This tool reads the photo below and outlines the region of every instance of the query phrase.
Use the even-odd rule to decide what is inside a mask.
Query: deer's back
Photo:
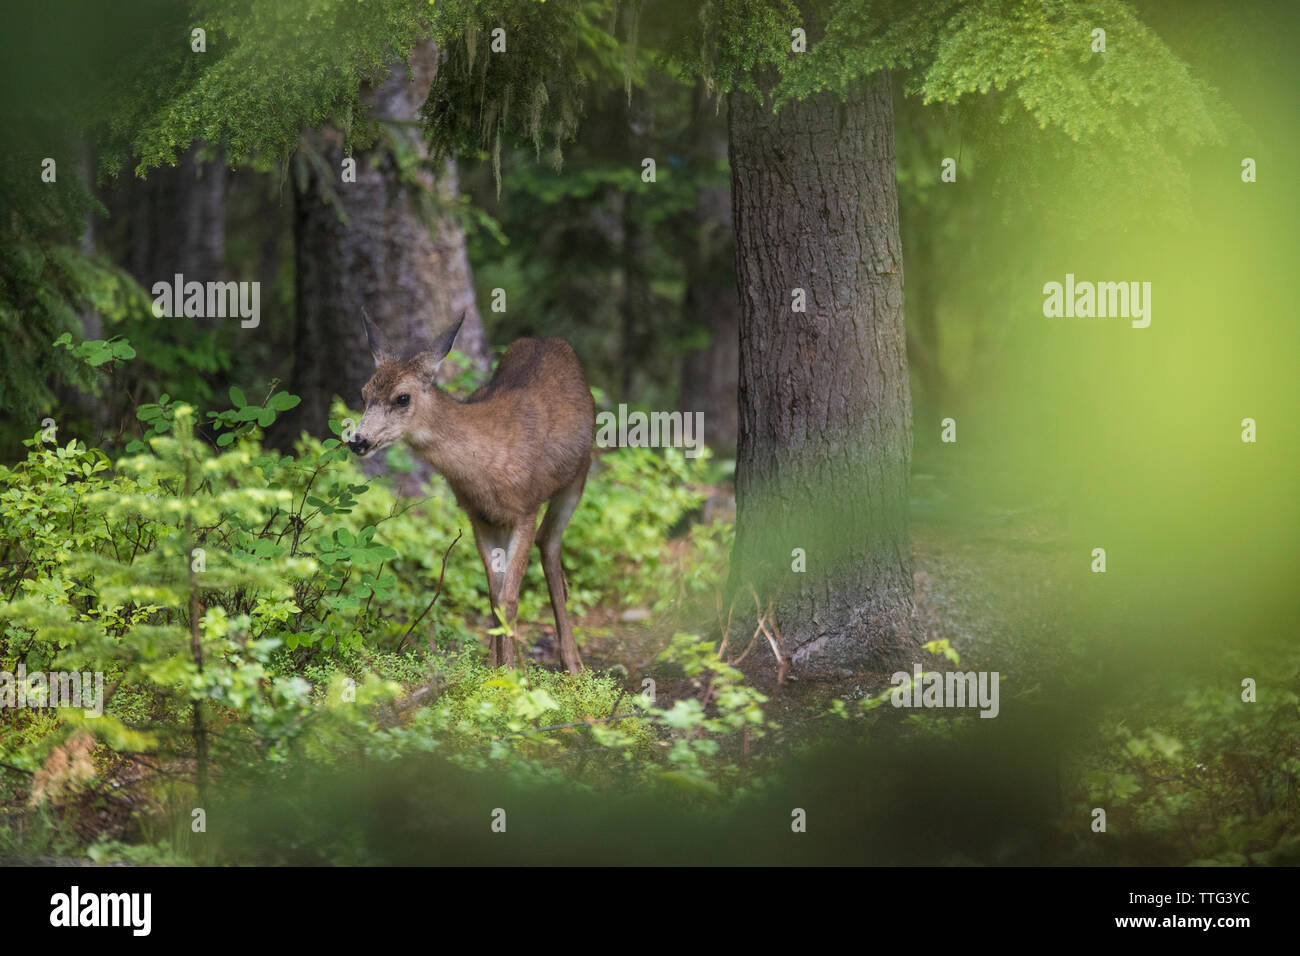
[[[485,432],[493,436],[492,466],[507,487],[497,483],[493,497],[502,496],[501,505],[511,509],[536,507],[583,474],[589,465],[595,425],[594,405],[582,366],[570,344],[561,339],[524,338],[511,344],[500,360],[492,378],[464,401],[467,406],[474,406]],[[483,507],[484,513],[498,510],[494,507]]]
[[[565,402],[579,407],[592,404],[584,372],[575,352],[565,340],[557,338],[521,338],[512,343],[501,358],[491,379],[468,397],[467,405],[494,399],[510,399],[513,393],[539,391],[557,402]]]

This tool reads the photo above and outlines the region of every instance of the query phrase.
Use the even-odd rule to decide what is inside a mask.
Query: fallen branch
[[[765,612],[755,589],[751,582],[748,586],[755,603],[757,619],[757,625],[750,641],[743,652],[727,663],[732,666],[737,666],[744,660],[753,648],[760,634],[764,636],[775,657],[778,668],[778,686],[782,686],[791,664],[791,659],[785,647],[782,635],[774,620],[774,602],[770,598]],[[733,596],[727,622],[718,651],[718,657],[724,659],[727,646],[736,597]]]
[[[442,558],[440,575],[435,593],[428,605],[412,623],[399,642],[397,649],[400,653],[411,634],[429,612],[441,594],[446,568],[447,560],[452,550],[463,535],[463,531],[458,531],[457,536],[445,552]],[[430,635],[430,655],[435,651],[434,635]]]
[[[394,702],[393,710],[400,714],[418,704],[430,694],[436,694],[441,688],[441,681],[435,677],[434,681],[428,684],[420,686],[402,698]]]
[[[769,598],[767,612],[763,612],[756,590],[751,583],[750,589],[755,601],[759,627],[767,638],[778,664],[778,686],[782,686],[790,663],[789,656],[785,649],[780,633],[775,624],[773,612],[773,600]]]

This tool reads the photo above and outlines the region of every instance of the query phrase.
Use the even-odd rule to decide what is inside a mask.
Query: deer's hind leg
[[[544,520],[538,533],[538,542],[554,616],[561,659],[570,673],[577,673],[583,668],[567,614],[567,584],[565,580],[562,561],[562,537],[566,527],[581,498],[587,475],[585,466],[576,479],[550,499]]]

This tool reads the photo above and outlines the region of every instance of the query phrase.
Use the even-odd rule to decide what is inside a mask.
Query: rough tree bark
[[[302,397],[302,404],[274,437],[279,445],[289,442],[302,430],[325,437],[330,400],[336,393],[355,406],[374,367],[361,320],[363,308],[382,332],[391,350],[410,352],[421,349],[464,311],[467,316],[455,346],[485,370],[489,363],[487,343],[474,295],[462,227],[446,218],[432,224],[421,211],[420,189],[433,190],[446,199],[457,191],[457,173],[450,159],[436,177],[425,165],[417,170],[418,185],[401,182],[397,154],[381,140],[372,150],[356,154],[356,183],[342,182],[343,135],[333,127],[310,133],[304,148],[313,151],[318,161],[308,162],[295,196],[296,321],[295,363],[289,390]],[[384,83],[365,94],[374,117],[406,139],[405,149],[426,160],[429,152],[419,130],[419,111],[432,85],[438,64],[437,48],[428,41],[412,52],[410,76],[405,65],[397,64]]]
[[[774,601],[775,618],[799,672],[830,675],[842,670],[889,668],[911,660],[912,577],[908,524],[908,486],[912,439],[889,74],[883,73],[861,83],[844,99],[823,93],[789,104],[776,114],[741,92],[730,95],[730,152],[737,272],[741,301],[740,358],[740,419],[736,484],[738,515],[730,585],[738,610],[752,606],[748,585]],[[806,312],[791,311],[796,288],[806,293]],[[795,548],[806,554],[806,572],[797,572]]]

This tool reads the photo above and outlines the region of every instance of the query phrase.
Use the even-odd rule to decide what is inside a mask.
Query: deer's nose
[[[347,443],[352,452],[358,455],[364,455],[370,447],[370,441],[363,439],[355,439]]]

